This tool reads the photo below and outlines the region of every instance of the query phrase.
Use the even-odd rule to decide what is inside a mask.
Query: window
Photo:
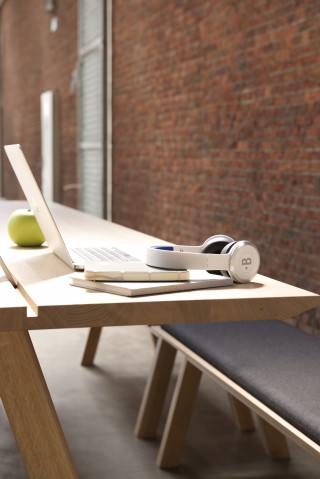
[[[106,92],[105,83],[105,21],[105,2],[101,0],[80,0],[79,5],[79,113],[78,124],[79,129],[78,142],[79,170],[79,182],[81,186],[79,198],[81,210],[102,217],[106,216],[106,208],[105,199],[106,195],[105,126],[105,96]]]

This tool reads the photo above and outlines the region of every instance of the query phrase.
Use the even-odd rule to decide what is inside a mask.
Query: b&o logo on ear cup
[[[257,273],[259,269],[260,263],[260,256],[259,252],[257,248],[252,242],[243,240],[241,241],[235,242],[227,247],[225,252],[229,254],[230,254],[230,267],[228,272],[232,279],[237,282],[242,283],[250,281]],[[224,252],[224,250],[222,250],[222,255]]]

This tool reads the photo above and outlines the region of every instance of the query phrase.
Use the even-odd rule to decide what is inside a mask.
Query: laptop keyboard
[[[114,247],[110,248],[102,247],[88,247],[84,248],[72,248],[70,249],[83,259],[91,261],[119,262],[127,261],[130,262],[140,262],[141,260],[119,249]]]

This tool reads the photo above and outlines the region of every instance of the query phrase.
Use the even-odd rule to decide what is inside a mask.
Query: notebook
[[[36,218],[49,246],[53,252],[58,257],[75,271],[84,271],[89,262],[91,271],[94,263],[105,263],[108,270],[110,271],[110,263],[112,263],[112,269],[116,274],[125,272],[129,264],[132,263],[136,264],[137,274],[130,279],[137,281],[143,279],[143,275],[151,269],[142,260],[131,255],[130,253],[123,251],[116,247],[107,248],[99,246],[86,248],[82,247],[68,248],[62,236],[30,168],[20,145],[4,145],[7,156],[29,204]],[[173,274],[175,270],[158,270],[162,280],[174,281],[184,280],[188,279],[188,272],[182,275],[180,270],[176,270],[176,275]],[[119,275],[118,281],[123,280]]]
[[[84,273],[73,273],[70,277],[70,283],[71,285],[91,290],[131,297],[146,295],[184,291],[223,287],[226,286],[232,286],[233,282],[231,278],[217,275],[210,274],[205,271],[190,271],[190,278],[188,281],[154,282],[148,282],[144,281],[140,282],[118,282],[94,281],[86,278]]]
[[[144,263],[132,262],[133,263],[125,262],[125,269],[118,268],[116,272],[112,263],[106,263],[88,262],[85,267],[84,278],[95,281],[185,281],[189,279],[189,271],[183,270],[164,270],[148,266]]]

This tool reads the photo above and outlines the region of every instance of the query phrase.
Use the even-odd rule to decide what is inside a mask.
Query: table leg
[[[99,340],[102,331],[102,327],[92,327],[90,330],[85,348],[84,354],[81,363],[84,366],[92,366],[93,364],[94,359]]]
[[[78,477],[57,415],[48,389],[29,335],[28,331],[16,331],[14,332],[0,332],[0,395],[29,476],[33,479],[73,479]]]

